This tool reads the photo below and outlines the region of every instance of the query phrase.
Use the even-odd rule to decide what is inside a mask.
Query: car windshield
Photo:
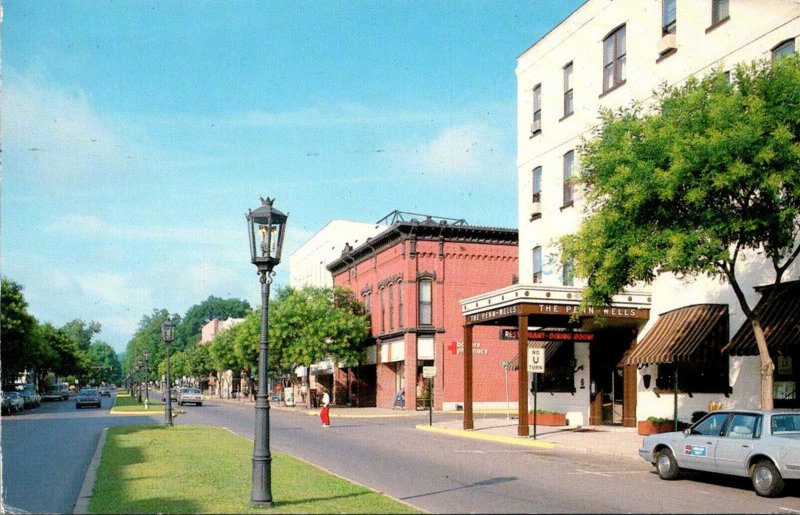
[[[185,389],[183,393],[194,394],[200,394],[200,391],[197,389]]]
[[[777,414],[772,416],[771,423],[771,431],[773,435],[786,434],[800,434],[800,414]]]
[[[97,390],[82,390],[80,393],[80,395],[88,396],[91,395],[96,395],[98,394]]]

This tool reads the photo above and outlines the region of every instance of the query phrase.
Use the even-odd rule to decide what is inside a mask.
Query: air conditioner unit
[[[530,205],[530,219],[532,220],[542,215],[542,206],[541,202],[535,202]]]
[[[659,55],[663,55],[669,52],[677,49],[676,36],[675,34],[667,34],[661,37],[658,47]]]
[[[541,120],[534,120],[531,126],[531,133],[534,134],[540,131],[541,131]]]

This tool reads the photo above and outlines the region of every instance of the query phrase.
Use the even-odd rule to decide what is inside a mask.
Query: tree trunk
[[[753,318],[751,322],[758,348],[761,364],[760,368],[761,376],[761,409],[768,410],[772,410],[774,405],[773,398],[773,391],[774,373],[775,365],[769,353],[765,336],[759,320]]]

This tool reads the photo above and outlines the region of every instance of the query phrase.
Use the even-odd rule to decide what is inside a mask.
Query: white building
[[[332,220],[324,227],[290,255],[289,262],[290,286],[294,288],[301,288],[305,286],[332,287],[333,283],[331,274],[326,268],[327,264],[339,258],[345,243],[355,247],[365,242],[367,238],[374,236],[386,228],[384,224],[374,224],[341,220]]]
[[[674,85],[716,69],[729,70],[739,63],[794,51],[800,28],[800,2],[789,0],[588,0],[517,59],[518,97],[518,171],[519,285],[461,301],[467,323],[489,323],[584,331],[592,341],[546,344],[548,359],[563,372],[543,387],[548,394],[538,396],[539,408],[566,411],[572,424],[620,423],[629,427],[651,416],[671,417],[676,400],[671,383],[675,353],[716,351],[739,331],[745,319],[729,285],[703,279],[685,283],[666,273],[641,291],[619,294],[610,308],[618,315],[603,327],[587,316],[576,326],[569,326],[566,316],[577,304],[582,284],[565,279],[556,242],[562,235],[575,232],[583,216],[583,200],[572,179],[578,168],[576,148],[597,123],[600,107],[613,108],[651,99],[653,92],[663,83]],[[679,419],[687,421],[714,400],[726,407],[759,406],[759,358],[735,355],[712,365],[678,368],[685,376],[677,394]],[[794,405],[794,388],[800,376],[791,358],[778,366],[776,398]],[[757,263],[739,276],[752,307],[761,297],[754,287],[772,282],[771,268]],[[666,357],[654,358],[641,344],[661,346]],[[682,340],[673,338],[675,331],[691,330],[700,336]],[[796,265],[783,280],[800,278]],[[640,360],[631,361],[631,350],[637,349]],[[714,386],[697,386],[703,379]],[[520,351],[529,343],[519,340]]]

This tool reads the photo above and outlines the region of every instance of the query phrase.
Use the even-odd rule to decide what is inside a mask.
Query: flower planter
[[[536,424],[542,426],[563,426],[567,425],[566,417],[566,413],[537,413],[536,418]],[[533,425],[534,421],[534,413],[528,413],[529,425]]]
[[[638,433],[640,435],[648,435],[667,432],[670,432],[674,430],[674,423],[656,423],[646,420],[643,421],[639,421],[637,425]]]

